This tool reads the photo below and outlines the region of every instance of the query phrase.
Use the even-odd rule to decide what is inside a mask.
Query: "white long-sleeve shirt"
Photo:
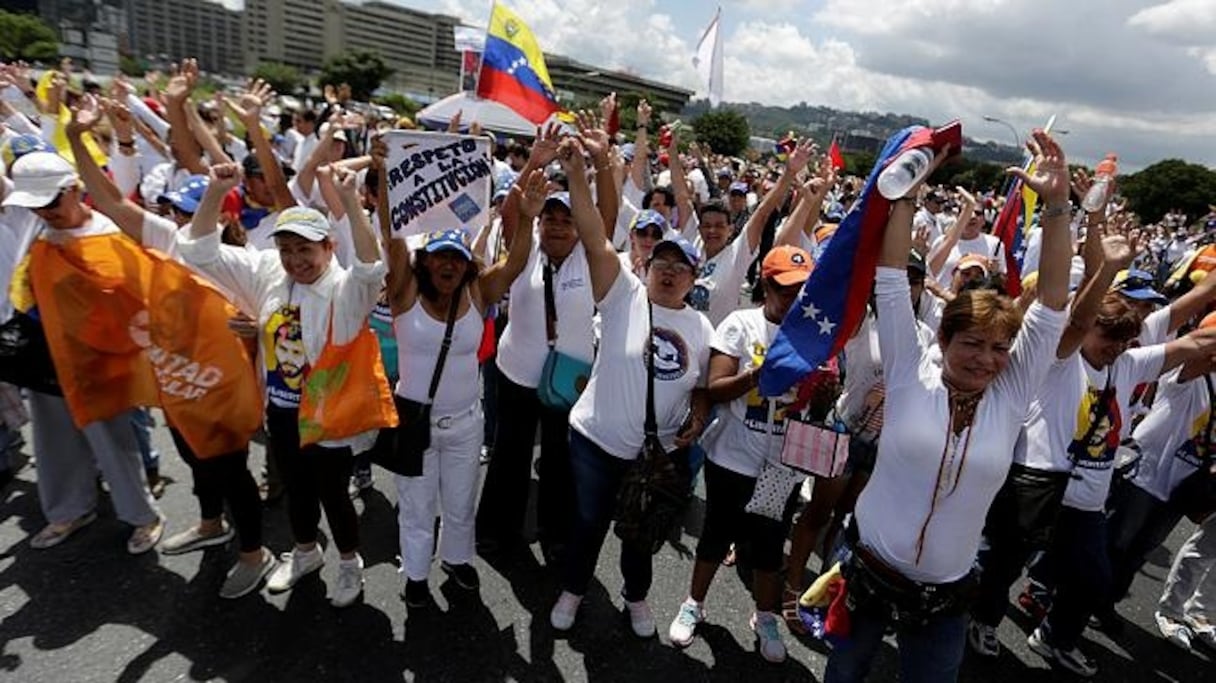
[[[1067,311],[1053,311],[1036,302],[1031,305],[1010,352],[1009,363],[985,391],[970,427],[957,437],[949,431],[950,408],[941,370],[917,336],[906,272],[903,268],[878,268],[876,284],[877,323],[886,392],[884,422],[875,471],[855,506],[861,542],[881,559],[913,581],[947,583],[963,578],[973,566],[988,508],[1007,476],[1016,440],[1034,394],[1045,377],[1067,319]],[[917,554],[923,526],[925,539]]]
[[[382,259],[371,263],[354,262],[350,269],[342,268],[334,257],[325,273],[313,284],[295,283],[283,268],[277,250],[253,251],[221,244],[217,231],[195,240],[182,237],[179,244],[183,258],[233,295],[233,301],[241,310],[256,311],[259,327],[264,328],[272,315],[288,302],[299,305],[302,340],[309,365],[316,362],[326,344],[332,314],[333,340],[335,344],[347,344],[366,327],[368,318],[378,299],[387,269]],[[378,432],[372,431],[341,440],[320,442],[322,446],[333,448],[350,447],[355,454],[370,449]],[[265,349],[259,348],[259,367],[265,367]]]

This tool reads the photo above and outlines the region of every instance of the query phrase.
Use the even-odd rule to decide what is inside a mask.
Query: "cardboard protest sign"
[[[384,135],[388,148],[386,170],[391,226],[398,237],[464,226],[473,235],[490,220],[489,209],[493,180],[493,169],[488,139],[463,135],[410,131],[393,131]]]

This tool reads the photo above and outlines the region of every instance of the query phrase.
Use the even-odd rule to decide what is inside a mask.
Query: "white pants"
[[[450,564],[463,564],[472,561],[475,551],[474,523],[484,419],[478,406],[465,413],[451,418],[445,428],[432,424],[430,446],[424,454],[422,475],[415,477],[394,476],[398,494],[400,547],[402,559],[402,571],[410,581],[425,581],[429,574],[434,544],[434,525],[437,503],[441,510],[441,531],[438,552],[440,558]]]
[[[1196,530],[1178,550],[1166,579],[1158,607],[1160,613],[1176,620],[1188,617],[1200,623],[1216,622],[1212,601],[1216,598],[1216,514],[1213,514]]]
[[[29,399],[33,422],[34,452],[37,465],[37,482],[42,510],[49,523],[67,523],[92,511],[97,503],[96,475],[99,469],[110,488],[111,499],[117,518],[133,526],[141,526],[154,522],[160,514],[148,489],[130,411],[109,420],[94,422],[81,429],[76,429],[64,398],[30,391]]]

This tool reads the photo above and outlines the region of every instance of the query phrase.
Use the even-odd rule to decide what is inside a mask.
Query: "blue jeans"
[[[570,457],[574,488],[574,507],[569,539],[563,564],[562,586],[564,590],[578,596],[585,596],[614,512],[621,482],[632,462],[608,454],[575,430],[570,430]],[[635,602],[645,599],[652,581],[652,557],[649,547],[623,542],[620,555],[620,568],[624,581],[623,595],[626,601]]]
[[[158,471],[159,467],[160,454],[151,444],[151,433],[153,421],[148,408],[136,408],[131,413],[131,421],[136,437],[144,468],[147,471]]]
[[[895,626],[900,662],[900,681],[904,683],[937,683],[956,680],[964,652],[966,625],[966,615],[952,615],[932,618],[924,627]],[[829,657],[824,676],[824,683],[851,683],[865,680],[883,638],[888,619],[884,616],[866,613],[853,613],[851,617],[851,633],[847,640],[834,649]]]

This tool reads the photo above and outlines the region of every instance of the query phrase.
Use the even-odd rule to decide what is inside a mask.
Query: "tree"
[[[1216,172],[1199,164],[1189,163],[1179,159],[1167,159],[1145,168],[1139,172],[1119,179],[1117,188],[1129,201],[1129,208],[1147,222],[1157,221],[1171,209],[1178,208],[1193,219],[1209,212],[1208,205],[1216,200]]]
[[[375,103],[391,108],[400,116],[408,116],[412,118],[421,108],[420,104],[412,99],[400,93],[390,93],[374,99]]]
[[[59,47],[55,31],[38,17],[32,14],[16,13],[0,10],[0,59],[7,61],[23,60],[32,62],[37,61],[50,62],[59,55]]]
[[[725,110],[707,112],[693,119],[692,125],[699,142],[708,144],[715,153],[731,156],[739,156],[749,147],[750,130],[747,119],[738,112]]]
[[[303,80],[299,72],[295,67],[277,62],[261,62],[252,74],[254,78],[260,79],[266,82],[277,92],[281,94],[292,94],[298,91]]]
[[[142,78],[149,70],[149,66],[145,60],[129,55],[120,55],[119,62],[119,68],[122,74],[134,78]]]
[[[378,53],[360,50],[350,51],[325,61],[319,82],[322,86],[331,85],[336,88],[344,83],[350,86],[352,98],[359,101],[368,101],[372,94],[393,71]]]

